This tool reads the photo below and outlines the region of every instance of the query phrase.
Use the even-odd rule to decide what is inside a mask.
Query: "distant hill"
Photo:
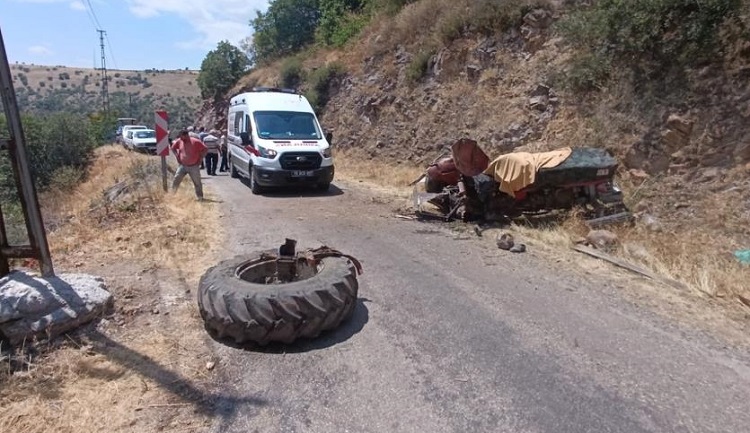
[[[143,122],[151,122],[153,118],[153,111],[159,109],[167,110],[173,123],[185,124],[193,122],[195,112],[201,105],[200,89],[197,84],[198,71],[188,70],[165,70],[149,69],[145,70],[108,70],[108,89],[110,97],[110,110],[117,116],[134,117]],[[87,114],[100,110],[102,106],[101,72],[97,69],[23,64],[11,64],[11,72],[20,108],[24,112],[40,114],[63,111]]]

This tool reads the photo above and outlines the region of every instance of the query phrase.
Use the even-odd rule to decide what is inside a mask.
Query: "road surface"
[[[609,283],[565,274],[531,254],[514,255],[467,237],[459,237],[439,225],[394,219],[390,208],[353,185],[339,183],[327,194],[287,192],[255,197],[243,182],[223,175],[205,181],[221,203],[221,224],[228,230],[224,256],[276,247],[287,237],[297,239],[299,248],[327,245],[360,258],[365,270],[360,279],[360,301],[352,320],[336,331],[292,348],[240,349],[210,340],[225,382],[221,389],[245,402],[219,405],[213,432],[545,432],[557,433],[652,432],[750,432],[750,367],[748,360],[701,336],[695,335],[621,299]]]

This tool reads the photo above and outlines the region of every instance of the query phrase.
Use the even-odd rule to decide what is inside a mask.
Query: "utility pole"
[[[29,165],[24,131],[13,85],[11,73],[3,38],[0,31],[0,100],[7,123],[10,140],[0,139],[0,147],[8,152],[11,167],[26,226],[29,241],[29,245],[9,246],[2,210],[0,210],[0,276],[8,275],[10,271],[9,259],[20,258],[34,258],[39,260],[42,276],[47,277],[55,276],[45,229],[36,191]],[[4,135],[4,130],[0,134]]]
[[[103,30],[97,30],[100,36],[101,58],[101,84],[102,88],[103,108],[106,117],[109,112],[109,101],[108,86],[108,82],[105,51],[104,36],[107,32]]]

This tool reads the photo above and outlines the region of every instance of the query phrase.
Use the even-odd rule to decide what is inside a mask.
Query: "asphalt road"
[[[355,187],[338,186],[328,194],[288,192],[254,197],[244,183],[221,175],[205,182],[222,203],[221,223],[228,232],[225,256],[279,246],[287,236],[298,240],[298,247],[331,246],[361,259],[365,270],[360,280],[360,302],[352,320],[334,332],[293,347],[274,347],[262,350],[237,348],[210,340],[219,360],[217,365],[226,381],[220,388],[245,403],[226,403],[218,407],[214,432],[501,432],[603,433],[608,432],[750,432],[750,361],[716,343],[679,327],[621,299],[609,283],[569,275],[529,254],[510,255],[485,243],[456,236],[438,225],[394,219],[389,208]]]

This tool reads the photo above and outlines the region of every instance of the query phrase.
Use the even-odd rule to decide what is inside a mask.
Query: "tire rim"
[[[309,262],[303,258],[285,257],[278,257],[267,258],[262,258],[245,262],[236,267],[235,273],[235,277],[251,283],[276,285],[305,280],[311,278],[319,273],[324,267],[321,260],[316,264]]]

